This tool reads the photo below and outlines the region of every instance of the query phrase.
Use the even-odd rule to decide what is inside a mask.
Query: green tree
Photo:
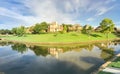
[[[109,37],[109,33],[115,32],[114,31],[114,27],[115,25],[111,19],[107,18],[105,18],[105,20],[104,18],[100,24],[101,30],[102,33],[106,34],[107,39]]]
[[[30,26],[29,29],[29,30],[32,34],[34,31],[33,32],[34,26]]]
[[[17,36],[21,36],[25,35],[25,27],[23,26],[19,27],[17,29]]]
[[[34,28],[33,26],[33,34],[39,34],[45,32],[47,32],[48,26],[49,25],[45,22],[40,23],[35,24]]]
[[[11,30],[14,35],[17,35],[17,28],[12,28],[12,30]]]
[[[39,23],[35,24],[35,25],[33,29],[33,34],[39,34],[41,29],[40,27],[41,27]]]
[[[68,28],[66,24],[62,24],[63,26],[63,32],[66,33]]]
[[[42,31],[47,32],[48,26],[48,24],[46,22],[42,22],[40,25],[40,30]]]
[[[0,32],[0,34],[12,34],[11,30],[5,29],[1,29]]]
[[[67,30],[67,32],[73,31],[70,29],[72,26],[72,24],[68,24],[67,26],[66,24]]]
[[[93,30],[92,26],[88,25],[85,25],[82,30],[82,33],[87,34],[89,36],[90,36]]]

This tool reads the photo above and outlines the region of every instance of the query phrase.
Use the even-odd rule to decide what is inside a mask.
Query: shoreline
[[[42,46],[47,45],[45,46],[49,45],[53,46],[52,45],[54,46],[61,45],[84,45],[97,43],[101,43],[102,41],[102,43],[111,41],[120,40],[120,38],[109,39],[103,40],[94,40],[82,42],[29,42],[21,41],[13,40],[9,40],[2,38],[0,41],[4,41],[16,43],[21,43],[31,45],[44,45]]]
[[[112,63],[112,61],[116,60],[119,56],[120,58],[120,53],[116,55],[114,57],[108,61],[104,63],[98,68],[97,72],[94,73],[97,74],[104,69],[111,63]]]

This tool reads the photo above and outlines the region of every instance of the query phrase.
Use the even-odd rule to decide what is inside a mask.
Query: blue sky
[[[0,29],[12,29],[10,28],[21,26],[21,25],[28,26],[34,25],[35,23],[39,23],[43,21],[45,21],[49,23],[55,21],[57,21],[59,24],[64,23],[68,23],[66,24],[72,23],[70,24],[75,24],[77,23],[82,25],[89,24],[93,26],[98,26],[102,19],[107,18],[111,18],[116,25],[116,26],[120,27],[120,8],[120,0],[0,0]]]

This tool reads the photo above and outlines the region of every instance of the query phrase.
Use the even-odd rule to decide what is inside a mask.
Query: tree
[[[34,28],[33,29],[33,34],[39,34],[43,32],[47,32],[48,26],[49,25],[45,22],[41,22],[43,23],[39,23],[35,24]]]
[[[40,25],[40,30],[43,31],[47,32],[48,26],[49,25],[45,22],[42,22]]]
[[[115,25],[111,19],[107,18],[105,18],[105,20],[104,18],[100,24],[101,30],[102,33],[106,34],[107,39],[109,35],[109,33],[115,32],[114,31],[114,27]]]
[[[67,32],[74,31],[70,29],[72,26],[72,24],[68,24],[67,26],[66,24],[67,30]]]
[[[4,34],[2,35],[8,34],[12,34],[11,30],[5,29],[1,29],[0,32],[0,34]]]
[[[14,35],[17,35],[17,28],[12,28],[12,30],[11,30]]]
[[[29,26],[31,27],[28,27],[30,33],[33,33],[34,31],[33,32],[34,26]]]
[[[25,33],[25,28],[26,27],[22,26],[17,28],[17,33],[16,31],[17,36],[23,36]]]
[[[40,28],[40,24],[38,23],[36,24],[35,25],[33,29],[33,34],[39,34],[39,33],[41,29]]]
[[[62,24],[63,26],[63,32],[66,33],[68,28],[66,24]]]
[[[88,25],[85,25],[82,30],[82,33],[87,34],[89,37],[90,35],[91,34],[93,30],[92,26]]]

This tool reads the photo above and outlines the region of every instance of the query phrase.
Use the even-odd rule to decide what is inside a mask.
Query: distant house
[[[48,32],[52,32],[63,31],[63,26],[62,25],[58,25],[58,23],[56,22],[52,22],[48,27]]]
[[[28,26],[25,30],[26,33],[28,34],[32,34],[33,31],[32,30],[33,26],[29,27]]]
[[[95,31],[98,32],[102,30],[100,26],[99,26],[95,28]]]
[[[84,28],[79,24],[74,24],[76,25],[72,25],[67,28],[71,31],[80,31]]]
[[[27,27],[25,31],[27,32],[25,33],[31,34],[31,33],[29,29],[29,27]]]
[[[115,32],[120,33],[120,28],[115,28],[117,27],[114,28]]]
[[[63,53],[63,49],[59,48],[48,48],[49,51],[48,52],[53,56],[57,58],[59,58],[59,54],[62,53]]]

